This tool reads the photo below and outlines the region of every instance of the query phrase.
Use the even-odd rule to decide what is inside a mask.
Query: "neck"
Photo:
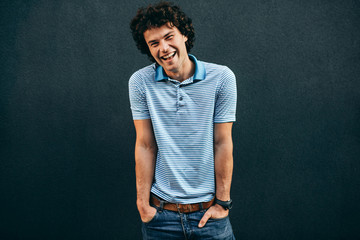
[[[175,72],[166,72],[166,73],[169,77],[173,79],[181,82],[189,78],[194,74],[195,70],[195,65],[193,61],[192,62],[188,56],[184,61],[181,67],[182,68]]]

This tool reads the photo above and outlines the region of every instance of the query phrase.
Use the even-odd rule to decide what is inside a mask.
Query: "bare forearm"
[[[214,135],[214,144],[215,166],[216,188],[216,198],[222,201],[226,201],[230,200],[230,191],[232,178],[233,166],[233,146],[232,139],[231,135],[232,123],[219,123],[215,124]],[[216,204],[210,208],[204,215],[200,221],[198,226],[201,228],[205,225],[209,218],[222,218],[228,215],[229,209],[225,210],[222,206]]]
[[[137,205],[142,221],[146,222],[152,219],[156,213],[156,209],[150,206],[149,200],[150,198],[150,191],[154,176],[155,161],[157,149],[157,147],[153,131],[152,124],[150,119],[146,119],[142,120],[134,120],[134,123],[136,131],[135,159],[136,167],[135,165],[136,177],[137,199]]]
[[[137,144],[135,148],[135,159],[136,167],[135,165],[136,177],[137,199],[137,205],[140,212],[142,207],[147,207],[149,204],[150,192],[152,183],[153,181],[155,164],[156,148],[154,147],[145,147]]]
[[[230,191],[232,178],[233,168],[233,144],[231,139],[229,139],[221,143],[215,144],[215,164],[216,186],[216,197],[220,200],[226,201],[230,199]]]

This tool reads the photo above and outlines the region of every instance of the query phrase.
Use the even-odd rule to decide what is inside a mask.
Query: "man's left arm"
[[[226,201],[230,200],[230,191],[232,178],[233,168],[233,153],[232,130],[232,121],[227,123],[215,123],[214,132],[214,143],[215,165],[216,187],[216,198],[222,201]],[[227,216],[230,210],[226,210],[221,206],[217,204],[209,208],[200,221],[198,226],[202,227],[205,225],[209,218],[223,218]]]

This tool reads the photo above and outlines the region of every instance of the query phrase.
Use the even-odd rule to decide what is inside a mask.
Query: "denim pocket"
[[[229,218],[229,213],[227,216],[220,218],[209,218],[208,222],[210,220],[215,221],[219,221],[224,220],[228,218]],[[205,212],[204,210],[204,215],[208,210],[207,208]]]
[[[229,216],[228,214],[227,216],[226,216],[222,218],[209,218],[209,220],[215,221],[219,221],[224,220],[230,217]]]
[[[155,215],[154,216],[151,220],[147,222],[142,222],[145,224],[149,224],[153,222],[157,219],[159,213],[157,208],[156,210],[157,210]]]

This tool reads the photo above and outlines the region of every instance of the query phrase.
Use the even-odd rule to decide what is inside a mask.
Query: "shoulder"
[[[132,74],[129,80],[129,84],[135,83],[142,82],[152,79],[154,79],[156,66],[154,65],[156,64],[152,64],[138,70]]]
[[[217,88],[220,88],[225,84],[229,83],[235,83],[236,79],[235,75],[232,70],[228,67],[227,66],[213,63],[206,62],[202,62],[205,68],[206,74],[206,78],[211,81],[215,81],[218,83],[216,84]]]
[[[205,68],[206,72],[206,78],[211,82],[215,81],[217,83],[213,86],[216,86],[216,91],[218,94],[225,91],[236,91],[236,79],[235,75],[232,70],[228,67],[224,65],[216,64],[214,63],[202,62]]]

